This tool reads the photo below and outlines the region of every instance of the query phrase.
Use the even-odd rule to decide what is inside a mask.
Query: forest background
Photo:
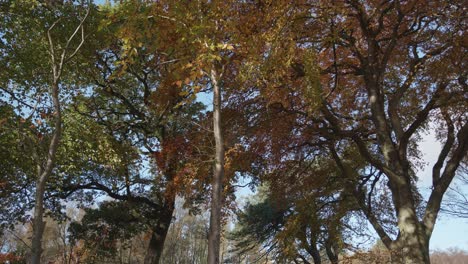
[[[466,261],[464,250],[433,251],[455,245],[466,250],[468,199],[467,151],[468,145],[466,63],[466,7],[463,1],[285,1],[120,1],[116,2],[0,0],[0,187],[1,261],[10,263],[251,263],[447,263],[449,254],[453,261]]]

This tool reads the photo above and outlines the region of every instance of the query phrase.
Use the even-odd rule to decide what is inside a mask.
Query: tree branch
[[[89,182],[91,183],[80,185],[75,185],[65,186],[63,189],[67,192],[60,197],[65,199],[71,195],[75,192],[79,190],[96,190],[105,192],[108,196],[114,199],[119,200],[128,201],[132,202],[143,203],[147,205],[156,210],[160,211],[162,210],[162,206],[154,202],[147,197],[130,195],[123,195],[115,192],[111,189],[104,185],[95,181]]]
[[[363,200],[362,193],[357,193],[360,192],[355,190],[354,195],[362,211],[377,233],[382,241],[388,249],[392,248],[393,241],[388,235],[384,228],[383,228],[374,214],[368,210],[368,208]],[[336,163],[338,167],[346,178],[351,178],[352,176],[346,168],[341,159],[334,148],[335,147],[330,148],[332,156]]]
[[[454,130],[454,126],[453,122],[447,112],[444,111],[442,114],[447,124],[448,129],[447,134],[447,138],[445,143],[438,157],[438,159],[436,163],[435,163],[433,167],[432,174],[433,186],[436,186],[440,178],[441,170],[446,159],[454,143],[455,139]]]
[[[434,227],[437,216],[439,212],[443,196],[453,179],[456,171],[460,164],[461,160],[465,158],[468,150],[468,123],[465,123],[462,127],[457,134],[457,138],[458,144],[456,148],[452,151],[452,156],[446,165],[444,171],[442,175],[435,186],[429,198],[423,219],[423,222],[426,228],[426,233],[429,237],[431,235]]]

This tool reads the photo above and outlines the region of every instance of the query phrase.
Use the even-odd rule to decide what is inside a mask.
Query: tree
[[[259,176],[268,187],[262,186],[257,196],[260,200],[253,203],[248,203],[238,216],[238,230],[232,234],[237,241],[238,254],[249,251],[259,244],[263,245],[267,254],[272,255],[275,260],[281,262],[292,261],[322,263],[324,251],[330,263],[338,263],[338,255],[352,244],[347,229],[359,229],[346,222],[351,218],[359,218],[358,214],[353,213],[357,207],[353,199],[348,199],[352,195],[349,188],[345,188],[339,179],[336,166],[331,158],[327,160],[316,158],[315,163],[306,165],[308,161],[293,159],[284,162],[283,168],[278,167],[271,172]],[[276,181],[279,177],[282,181]]]
[[[172,45],[169,49],[173,54],[175,62],[171,67],[174,71],[172,82],[179,88],[185,87],[186,91],[180,91],[184,94],[192,95],[189,99],[193,100],[202,87],[213,90],[213,126],[215,143],[214,164],[214,169],[212,181],[212,187],[210,228],[208,254],[208,263],[219,263],[219,251],[221,227],[221,211],[223,202],[224,150],[223,134],[221,130],[221,90],[224,83],[222,77],[232,54],[233,47],[229,42],[227,23],[225,23],[226,13],[231,7],[223,3],[216,3],[207,1],[173,3],[169,0],[169,4],[163,2],[148,6],[148,13],[144,12],[142,18],[144,22],[152,26],[153,21],[161,21],[165,30],[159,33],[160,38],[166,40],[166,44],[156,38],[156,42],[163,48],[168,43]],[[134,33],[129,37],[130,51],[134,50],[145,37]],[[147,32],[151,32],[155,29],[150,26]],[[169,31],[167,25],[173,26]],[[145,22],[150,18],[150,22]]]
[[[115,231],[109,249],[124,248],[122,243],[145,229],[151,233],[145,263],[159,262],[172,218],[176,195],[185,197],[186,205],[194,208],[210,196],[211,210],[208,263],[218,263],[223,219],[233,197],[234,181],[241,176],[252,176],[252,183],[265,182],[271,187],[269,200],[251,212],[274,211],[272,201],[284,201],[288,210],[278,209],[282,226],[274,237],[287,259],[307,261],[306,252],[318,263],[317,253],[321,247],[336,255],[329,240],[340,240],[344,231],[333,215],[345,215],[358,207],[389,251],[394,262],[429,263],[429,242],[438,215],[444,206],[443,199],[457,175],[464,176],[467,148],[466,81],[464,5],[462,1],[357,1],[353,0],[325,1],[140,1],[134,0],[104,6],[96,13],[94,5],[67,1],[9,1],[0,3],[0,40],[0,142],[7,155],[0,154],[2,198],[0,211],[2,224],[21,217],[32,205],[15,200],[36,194],[32,262],[40,258],[44,211],[60,212],[60,199],[77,199],[81,193],[90,201],[103,194],[115,199],[89,211],[81,227],[122,229],[130,221],[128,233]],[[419,149],[420,135],[434,126],[443,147],[432,169],[432,190],[427,200],[417,189],[417,171],[422,165]],[[196,99],[200,91],[213,92],[213,110],[208,112]]]
[[[92,84],[87,93],[77,97],[73,108],[86,120],[101,128],[113,144],[122,149],[117,154],[120,161],[113,172],[89,175],[82,175],[81,179],[64,186],[66,197],[79,190],[99,191],[110,197],[119,201],[118,205],[133,208],[137,215],[130,216],[136,225],[144,226],[150,230],[151,234],[144,263],[158,263],[163,251],[165,238],[171,223],[176,194],[184,195],[182,185],[186,176],[185,165],[195,153],[195,140],[199,131],[197,124],[202,115],[203,105],[194,101],[191,93],[187,92],[188,88],[179,81],[180,65],[172,65],[178,61],[177,53],[170,55],[168,43],[172,37],[170,33],[178,34],[170,26],[173,22],[164,18],[156,21],[148,20],[148,15],[165,11],[160,6],[140,3],[135,5],[130,1],[103,11],[106,16],[101,31],[102,41],[94,54],[90,54],[89,60],[94,61],[95,67],[82,69],[83,74]],[[142,24],[147,34],[141,35],[138,30]],[[113,220],[103,216],[102,221]],[[90,219],[88,225],[92,225],[92,219],[99,219],[95,217]],[[93,213],[98,214],[105,212],[101,210]],[[153,37],[153,31],[159,34]]]
[[[44,210],[44,194],[47,181],[53,170],[57,151],[62,132],[62,113],[60,93],[62,76],[65,67],[79,51],[85,40],[84,24],[93,6],[76,6],[72,3],[55,8],[55,6],[49,7],[44,6],[40,3],[23,1],[17,2],[8,1],[2,4],[2,11],[8,14],[2,22],[3,43],[6,53],[4,57],[5,65],[10,72],[14,74],[3,87],[4,92],[16,86],[23,88],[20,94],[30,94],[36,88],[36,95],[40,96],[46,94],[50,96],[51,102],[49,130],[50,139],[44,158],[42,153],[33,153],[36,164],[37,172],[35,191],[35,203],[33,224],[32,250],[29,263],[40,263],[42,236],[45,224],[43,220]],[[19,49],[27,49],[18,53],[23,54],[32,54],[37,61],[29,62],[22,60],[15,69],[12,65],[18,57],[13,57]],[[63,14],[83,12],[82,16],[77,16],[75,28],[71,28],[71,24],[61,24]],[[50,62],[34,70],[45,70],[37,76],[29,76],[21,72],[33,69],[34,65],[46,59]],[[60,35],[56,35],[55,31],[60,26]],[[31,117],[35,114],[36,107],[33,107]],[[15,92],[10,92],[11,97],[16,98]],[[28,86],[29,82],[34,86],[31,90]],[[43,32],[42,28],[47,28],[47,32]],[[32,38],[34,45],[29,45]],[[22,77],[25,79],[18,79],[14,77]],[[32,17],[29,12],[33,13]]]
[[[361,155],[375,168],[386,176],[398,224],[398,236],[393,241],[374,217],[374,213],[362,201],[362,197],[358,197],[369,220],[387,247],[401,252],[404,263],[429,263],[429,242],[441,204],[442,198],[451,182],[460,163],[466,154],[468,126],[463,111],[464,106],[459,101],[466,86],[464,80],[463,61],[451,59],[462,49],[459,42],[464,30],[456,23],[460,6],[456,3],[437,2],[442,6],[429,7],[418,1],[404,3],[394,2],[383,5],[368,3],[373,11],[368,12],[362,3],[351,1],[344,4],[352,10],[349,14],[350,22],[358,26],[358,33],[342,27],[339,40],[355,61],[350,62],[351,66],[338,67],[338,73],[328,75],[330,79],[343,77],[342,72],[347,70],[354,71],[349,80],[345,76],[339,86],[350,87],[346,82],[353,80],[360,81],[361,93],[369,100],[360,108],[345,109],[349,112],[355,111],[362,117],[366,116],[365,131],[358,131],[364,125],[357,123],[345,126],[345,119],[336,115],[344,114],[343,109],[337,110],[336,103],[332,103],[324,98],[321,111],[331,130],[341,135],[342,139],[349,140],[357,146]],[[422,130],[431,121],[439,123],[447,132],[443,148],[433,169],[433,190],[426,205],[422,216],[418,216],[419,195],[416,191],[414,172],[416,164],[411,159],[415,157],[414,150],[417,143],[417,132]],[[332,146],[330,150],[344,175],[354,174],[347,163]],[[434,8],[450,11],[441,18],[434,14]],[[426,95],[423,103],[414,102],[415,97]],[[452,70],[450,74],[441,75],[444,68]],[[442,28],[446,26],[451,27],[450,33]],[[332,63],[340,64],[341,56]],[[429,36],[438,40],[428,42]],[[333,86],[329,85],[327,91],[332,91]],[[357,97],[348,97],[356,102]],[[361,37],[364,42],[359,43]]]
[[[299,143],[305,154],[320,147],[335,161],[344,179],[355,187],[355,196],[363,212],[378,234],[384,244],[405,263],[429,263],[429,242],[441,205],[442,199],[454,177],[461,161],[466,157],[468,126],[466,120],[464,93],[466,81],[465,61],[458,54],[463,54],[467,51],[463,43],[464,25],[460,18],[463,8],[461,2],[436,1],[429,4],[422,1],[369,1],[363,2],[351,1],[303,3],[304,15],[290,19],[281,32],[288,32],[300,25],[306,30],[296,31],[294,56],[282,71],[278,86],[272,81],[259,88],[260,92],[276,95],[266,99],[280,111],[291,114],[290,118],[298,122],[290,128],[302,131]],[[416,188],[418,159],[417,145],[419,141],[418,133],[424,131],[430,123],[438,124],[443,147],[433,168],[433,188],[428,200],[425,204]],[[376,194],[374,186],[381,180],[392,200],[390,209],[385,215],[395,221],[392,227],[384,224],[370,197]],[[264,59],[267,63],[278,58],[274,48]],[[364,169],[356,165],[356,159],[365,161],[367,165]],[[346,150],[351,148],[357,149],[353,155]],[[285,44],[273,42],[272,47]],[[392,229],[397,232],[396,236],[390,235]]]

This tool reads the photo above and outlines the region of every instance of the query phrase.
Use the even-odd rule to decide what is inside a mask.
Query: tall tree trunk
[[[429,254],[429,243],[430,235],[426,234],[426,229],[424,225],[419,219],[416,212],[416,204],[414,196],[411,189],[410,175],[401,171],[400,170],[398,175],[403,175],[400,181],[394,181],[390,179],[389,186],[392,193],[393,203],[396,210],[399,234],[396,240],[387,247],[391,252],[392,258],[392,263],[419,264],[426,264],[430,263]]]
[[[221,127],[221,93],[215,69],[211,69],[211,80],[213,87],[213,120],[215,144],[215,163],[212,184],[211,215],[210,213],[210,230],[208,240],[208,264],[219,264],[221,221],[222,193],[223,188],[222,183],[224,175],[224,145]]]
[[[54,121],[55,129],[53,133],[51,141],[49,145],[45,166],[43,167],[40,160],[37,160],[38,164],[38,177],[36,182],[35,205],[34,209],[33,230],[31,249],[31,253],[29,261],[30,264],[40,264],[42,251],[42,238],[45,227],[45,223],[43,220],[44,209],[43,205],[44,201],[44,195],[46,183],[52,172],[56,157],[57,150],[58,148],[62,130],[61,109],[59,98],[59,92],[58,79],[56,79],[53,84],[51,90],[55,113],[55,119]]]
[[[56,155],[61,137],[62,131],[61,105],[59,95],[59,85],[64,65],[75,56],[82,46],[85,40],[84,28],[83,25],[90,12],[91,7],[89,6],[84,17],[80,21],[74,32],[70,35],[63,48],[60,56],[57,56],[53,42],[53,38],[51,32],[55,26],[59,23],[60,18],[55,21],[48,29],[47,34],[49,45],[50,56],[52,67],[53,80],[50,92],[54,109],[54,129],[51,140],[49,144],[47,156],[45,160],[45,164],[42,164],[41,159],[36,159],[38,166],[38,178],[36,182],[35,207],[34,209],[33,230],[31,252],[29,260],[29,264],[40,264],[42,249],[42,237],[45,226],[43,219],[44,209],[43,205],[44,201],[44,195],[46,183],[52,172],[56,158]],[[81,42],[75,47],[71,53],[68,53],[70,44],[80,30],[81,28]]]
[[[145,255],[144,264],[159,264],[161,257],[163,253],[165,240],[171,223],[174,209],[174,201],[175,197],[172,197],[171,201],[170,201],[164,205],[163,210],[159,213],[158,217],[161,219],[156,226],[152,227],[152,235]]]
[[[413,210],[407,206],[403,206],[398,209],[398,225],[400,234],[396,242],[396,252],[392,252],[392,262],[401,262],[405,264],[430,264],[429,247],[429,239],[431,238],[426,235],[424,227],[419,221],[414,210]],[[401,259],[398,261],[394,258]]]
[[[417,264],[430,264],[429,243],[429,238],[419,232],[412,232],[407,234],[401,235],[397,241],[396,240],[398,247],[391,251],[392,263]],[[401,228],[401,230],[410,230],[414,229],[419,230],[415,225],[407,224],[405,228]]]
[[[43,214],[44,210],[43,205],[43,200],[45,185],[45,181],[40,181],[40,176],[41,174],[39,169],[38,179],[36,183],[35,204],[34,210],[33,227],[32,241],[31,248],[30,263],[33,264],[40,263],[41,256],[42,252],[42,240],[43,232],[45,228],[45,223],[43,220]]]

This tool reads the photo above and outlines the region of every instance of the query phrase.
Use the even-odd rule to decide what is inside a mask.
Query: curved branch
[[[115,192],[110,188],[96,181],[89,182],[91,183],[80,185],[75,185],[65,186],[63,189],[67,192],[60,197],[64,199],[71,195],[75,192],[79,190],[96,190],[105,192],[108,196],[114,199],[119,200],[132,202],[141,203],[145,204],[158,211],[162,211],[163,207],[159,204],[154,202],[146,197],[140,196],[136,196],[128,194],[123,195]]]

